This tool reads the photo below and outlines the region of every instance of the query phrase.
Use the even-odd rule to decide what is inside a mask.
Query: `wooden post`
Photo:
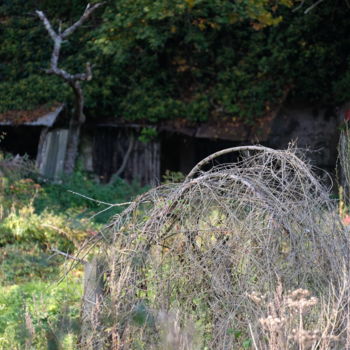
[[[98,332],[101,327],[101,308],[103,300],[104,289],[103,278],[104,269],[103,268],[103,259],[100,257],[94,257],[92,261],[85,264],[84,279],[84,292],[81,315],[81,325],[80,348],[86,350],[102,350],[104,345],[104,339]]]

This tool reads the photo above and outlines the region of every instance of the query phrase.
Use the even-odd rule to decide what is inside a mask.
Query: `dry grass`
[[[338,217],[335,205],[329,198],[328,190],[321,185],[313,174],[309,165],[299,158],[295,149],[278,151],[260,146],[248,146],[226,150],[213,155],[196,166],[183,183],[158,187],[139,197],[112,222],[93,243],[99,246],[105,260],[105,297],[99,304],[100,323],[93,336],[103,340],[115,349],[201,349],[220,350],[245,348],[243,340],[253,337],[257,349],[287,349],[269,345],[269,339],[280,337],[272,331],[269,316],[276,322],[276,312],[294,312],[287,300],[292,300],[292,293],[275,292],[283,285],[284,290],[295,290],[301,288],[321,300],[318,311],[303,319],[303,327],[294,332],[289,325],[282,341],[293,349],[303,349],[296,340],[305,329],[304,322],[314,322],[320,332],[331,324],[322,339],[337,337],[337,343],[343,350],[348,340],[344,335],[348,326],[348,291],[344,289],[344,281],[349,279],[349,239]],[[279,293],[280,310],[258,306],[252,297],[254,291],[266,296]],[[241,152],[237,163],[214,166],[206,172],[200,169],[220,155],[229,152]],[[178,334],[179,345],[166,345],[167,333]],[[338,305],[337,315],[333,317],[323,312],[326,306]],[[193,340],[188,334],[189,323],[195,328]],[[311,299],[305,294],[301,301],[311,303]],[[318,335],[312,344],[321,339]],[[166,319],[158,315],[169,315]],[[322,317],[322,325],[317,323]]]
[[[319,298],[312,296],[309,290],[299,288],[293,291],[284,291],[281,282],[277,285],[276,290],[272,296],[262,295],[258,293],[253,293],[248,297],[255,302],[257,306],[255,310],[260,311],[261,315],[259,322],[254,324],[255,330],[250,326],[251,333],[255,349],[264,350],[277,350],[288,349],[311,350],[349,349],[349,311],[348,307],[349,301],[349,296],[348,291],[349,283],[348,279],[344,275],[343,285],[335,289],[330,285],[330,292],[326,297],[321,294]]]

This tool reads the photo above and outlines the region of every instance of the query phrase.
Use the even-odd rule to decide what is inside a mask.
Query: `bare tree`
[[[74,95],[74,110],[70,120],[68,142],[64,168],[65,173],[70,174],[73,172],[78,151],[81,126],[85,122],[84,105],[84,96],[81,84],[82,81],[88,81],[92,79],[92,68],[89,62],[86,63],[86,69],[84,73],[72,74],[69,73],[63,69],[58,67],[58,63],[60,54],[61,46],[65,39],[70,35],[87,20],[96,9],[100,7],[103,3],[97,3],[93,5],[88,4],[83,14],[78,21],[63,31],[60,25],[57,31],[54,30],[50,22],[42,11],[37,10],[36,13],[42,21],[47,31],[54,43],[54,47],[51,55],[50,68],[45,70],[46,73],[56,75],[60,77],[72,88]]]

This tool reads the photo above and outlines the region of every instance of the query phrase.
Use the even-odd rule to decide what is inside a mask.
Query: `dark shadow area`
[[[37,155],[40,136],[41,131],[43,127],[33,126],[0,126],[0,134],[4,133],[4,137],[0,142],[0,150],[16,155],[18,154],[22,156],[26,154],[28,155],[30,159],[35,159]]]
[[[172,171],[179,171],[186,174],[200,161],[211,154],[226,148],[240,146],[240,142],[191,137],[175,133],[163,132],[161,135],[161,175],[164,175],[167,170]],[[233,162],[237,161],[239,154],[233,153],[222,156],[216,159],[211,166],[214,165]],[[208,170],[206,168],[202,170]]]

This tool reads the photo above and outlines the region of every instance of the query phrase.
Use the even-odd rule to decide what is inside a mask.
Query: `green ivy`
[[[86,114],[90,117],[115,116],[124,120],[140,120],[153,123],[166,119],[183,118],[196,122],[223,117],[241,118],[249,124],[278,105],[287,92],[290,99],[323,103],[340,103],[349,100],[350,73],[348,57],[350,53],[348,9],[344,0],[335,6],[332,1],[326,1],[305,16],[302,10],[292,12],[291,8],[300,3],[296,1],[243,0],[239,1],[215,0],[117,0],[109,0],[86,24],[70,37],[63,47],[60,65],[71,72],[81,72],[87,60],[94,64],[93,80],[83,85],[86,97]],[[69,101],[71,93],[60,79],[48,76],[40,69],[48,67],[51,53],[52,43],[41,23],[33,13],[36,8],[43,9],[56,27],[61,18],[66,26],[79,18],[87,2],[82,0],[57,2],[53,0],[29,1],[4,1],[0,8],[1,27],[0,36],[2,43],[0,50],[0,113],[13,109],[27,109],[55,101]],[[304,8],[312,4],[312,0],[304,2]]]

